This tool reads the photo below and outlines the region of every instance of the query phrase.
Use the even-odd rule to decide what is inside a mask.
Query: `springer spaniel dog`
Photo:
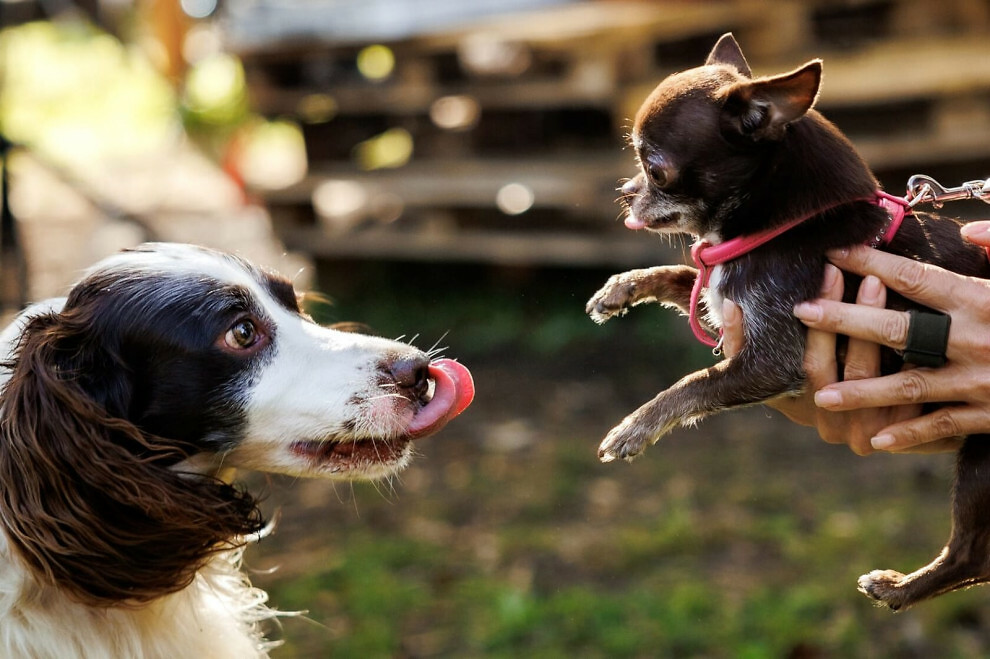
[[[277,614],[266,607],[266,593],[252,587],[239,567],[242,548],[269,528],[252,495],[220,478],[221,469],[237,467],[308,477],[373,480],[399,471],[410,459],[412,441],[436,432],[471,403],[474,391],[470,373],[454,360],[436,360],[404,343],[321,327],[301,312],[291,283],[229,255],[190,245],[150,244],[110,257],[91,268],[65,298],[34,305],[20,314],[0,338],[0,656],[40,658],[263,658],[272,645],[264,640],[261,623]]]

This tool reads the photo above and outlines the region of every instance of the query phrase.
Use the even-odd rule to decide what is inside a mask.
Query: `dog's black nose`
[[[389,364],[388,370],[398,390],[412,400],[423,399],[427,394],[429,387],[429,360],[424,354],[419,355],[398,357]]]

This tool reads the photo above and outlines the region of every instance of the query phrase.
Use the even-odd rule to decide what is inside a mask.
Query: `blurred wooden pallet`
[[[602,0],[495,17],[473,24],[422,33],[386,43],[397,59],[394,73],[386,81],[372,82],[359,76],[354,60],[363,42],[309,40],[242,52],[254,107],[265,114],[295,116],[303,122],[312,169],[308,180],[286,191],[265,193],[278,226],[317,255],[366,257],[504,260],[499,254],[514,252],[519,260],[564,263],[569,249],[575,264],[605,263],[611,251],[614,263],[630,264],[650,257],[625,247],[626,236],[615,235],[615,182],[633,172],[632,156],[622,151],[624,130],[643,97],[665,74],[700,63],[720,33],[735,31],[757,75],[786,71],[814,56],[825,58],[825,77],[819,108],[846,131],[879,173],[948,166],[974,166],[970,179],[987,176],[990,162],[990,4],[982,0],[944,0],[935,11],[927,0],[727,0],[720,2],[630,2]],[[324,180],[346,180],[400,200],[403,214],[386,226],[370,216],[354,223],[352,232],[333,232],[312,209],[312,194]],[[414,144],[413,161],[398,170],[362,172],[352,157],[356,145],[394,126],[406,131]],[[429,109],[438,98],[469,97],[481,110],[472,129],[453,133],[432,123]],[[507,47],[527,64],[511,74],[471,72],[466,50],[476,45]],[[508,182],[520,182],[533,192],[533,207],[520,220],[491,212],[498,189]],[[315,96],[332,99],[333,117],[307,123],[305,105]],[[484,245],[518,245],[485,251]]]

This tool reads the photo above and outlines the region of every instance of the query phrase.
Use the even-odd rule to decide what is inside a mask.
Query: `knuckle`
[[[859,456],[864,456],[874,451],[870,443],[871,433],[867,433],[862,423],[857,420],[854,416],[849,422],[847,431],[844,440],[850,450],[855,454]]]
[[[913,369],[902,373],[900,381],[897,386],[899,395],[904,402],[909,403],[917,403],[924,402],[929,394],[930,389],[924,376]]]
[[[823,359],[816,355],[806,351],[803,362],[803,366],[806,374],[809,378],[813,378],[822,374],[827,370],[830,364],[827,359]]]
[[[844,372],[844,380],[853,380],[864,379],[872,376],[874,371],[869,364],[861,360],[848,360],[845,365]]]
[[[848,442],[845,436],[836,434],[828,430],[823,430],[820,434],[824,441],[830,444],[844,444]]]
[[[962,434],[960,427],[951,411],[952,410],[943,409],[933,414],[931,421],[931,428],[935,434],[935,438],[953,437]]]
[[[859,456],[866,456],[872,454],[874,451],[868,437],[864,439],[860,438],[856,438],[849,442],[849,446],[853,453]]]
[[[878,328],[879,337],[883,344],[897,348],[900,348],[906,345],[909,319],[907,315],[903,313],[894,313],[892,314],[885,314]]]
[[[849,443],[849,438],[852,434],[852,429],[841,424],[832,423],[827,420],[822,419],[822,415],[819,415],[819,420],[817,427],[820,437],[827,443],[836,445]]]
[[[909,296],[916,295],[925,291],[928,284],[926,284],[931,266],[924,264],[919,264],[913,260],[897,265],[893,273],[894,289]]]

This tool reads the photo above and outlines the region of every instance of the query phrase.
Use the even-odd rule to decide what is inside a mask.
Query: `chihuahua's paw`
[[[586,305],[586,313],[597,323],[601,324],[613,317],[624,315],[636,301],[636,282],[626,273],[611,276],[604,286],[595,293]]]
[[[627,419],[611,430],[600,445],[598,454],[601,462],[605,463],[620,459],[630,461],[643,453],[648,446],[656,443],[665,432],[659,432],[654,428],[647,428],[635,422],[631,422]]]
[[[858,590],[874,600],[879,604],[884,605],[895,611],[900,610],[905,604],[903,591],[901,585],[905,575],[892,570],[875,570],[858,578]]]
[[[584,310],[596,323],[600,324],[615,316],[620,316],[629,311],[629,307],[651,299],[641,289],[639,283],[642,277],[641,270],[632,270],[611,276],[599,290],[590,299]]]

